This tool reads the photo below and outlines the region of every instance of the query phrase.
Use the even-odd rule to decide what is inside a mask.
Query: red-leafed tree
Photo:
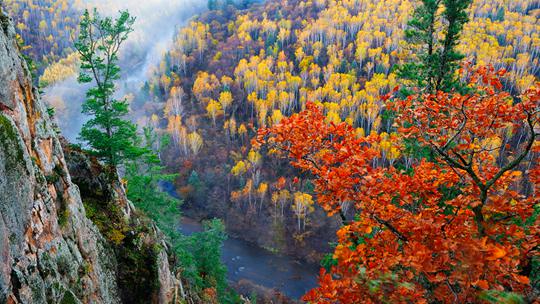
[[[501,89],[499,78],[503,74],[484,67],[470,77],[471,94],[443,93],[410,96],[406,100],[388,101],[388,108],[396,113],[395,125],[400,136],[401,151],[404,156],[411,142],[432,150],[432,157],[415,159],[412,166],[405,166],[403,160],[381,166],[380,135],[373,133],[361,138],[349,124],[326,123],[323,110],[313,104],[308,105],[307,110],[284,119],[277,125],[261,131],[256,142],[280,151],[292,160],[292,165],[311,174],[315,183],[318,203],[331,215],[338,213],[343,202],[352,202],[356,214],[354,220],[346,221],[338,233],[338,244],[333,255],[335,262],[329,271],[321,269],[320,284],[303,298],[311,303],[469,303],[523,296],[531,299],[535,293],[530,283],[532,260],[538,256],[539,236],[538,165],[537,161],[539,129],[540,83],[517,99]]]

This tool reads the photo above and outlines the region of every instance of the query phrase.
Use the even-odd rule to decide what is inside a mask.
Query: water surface
[[[287,296],[294,299],[298,299],[308,291],[316,286],[319,267],[315,265],[300,261],[288,256],[278,255],[240,239],[230,238],[224,242],[222,253],[222,261],[226,266],[228,270],[228,278],[230,281],[237,282],[243,279],[248,280],[258,285],[272,289],[277,289]],[[202,230],[201,224],[191,219],[182,218],[181,231],[188,235]]]

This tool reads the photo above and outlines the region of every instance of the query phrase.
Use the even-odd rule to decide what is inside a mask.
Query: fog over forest
[[[173,1],[163,0],[141,1],[135,0],[110,1],[106,0],[76,1],[76,8],[81,11],[96,8],[101,15],[108,16],[115,16],[119,11],[128,10],[136,19],[134,30],[125,46],[120,53],[120,65],[122,69],[122,77],[118,84],[117,98],[122,98],[129,94],[137,94],[145,81],[149,78],[150,69],[160,61],[172,42],[174,33],[191,18],[207,9],[206,1],[194,0],[177,0]],[[81,128],[87,118],[81,112],[81,106],[84,100],[84,94],[88,87],[77,83],[76,75],[63,81],[47,87],[44,91],[43,97],[46,102],[55,105],[61,99],[63,107],[57,118],[60,129],[65,137],[72,142],[79,142],[77,138]],[[132,120],[137,120],[136,113],[133,113]]]

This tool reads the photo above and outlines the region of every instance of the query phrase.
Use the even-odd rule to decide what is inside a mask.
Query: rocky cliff
[[[12,24],[8,17],[0,10],[0,303],[115,303],[128,302],[161,303],[172,302],[180,285],[171,270],[165,244],[151,223],[143,222],[127,200],[121,185],[112,185],[114,195],[109,191],[104,202],[98,201],[104,197],[87,195],[85,199],[93,206],[112,207],[119,208],[112,214],[121,214],[118,220],[123,223],[119,235],[105,235],[88,216],[79,188],[72,179],[62,148],[47,110],[33,87],[26,63],[19,53]],[[142,297],[133,302],[128,293],[146,289]],[[139,264],[130,266],[131,261]]]

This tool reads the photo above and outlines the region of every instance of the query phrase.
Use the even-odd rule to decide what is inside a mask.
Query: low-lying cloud
[[[129,93],[137,93],[140,87],[149,76],[148,72],[152,66],[158,64],[162,57],[173,41],[173,36],[177,28],[184,25],[189,19],[206,9],[206,1],[200,0],[149,0],[145,1],[133,0],[112,1],[108,0],[77,1],[77,8],[81,10],[97,8],[101,15],[114,17],[122,10],[128,10],[137,19],[129,39],[123,47],[120,56],[122,72],[122,78],[118,81],[119,97],[123,96]],[[57,115],[57,121],[64,136],[73,142],[78,142],[77,137],[83,124],[87,119],[81,112],[81,108],[87,87],[77,83],[76,78],[72,77],[64,81],[45,88],[43,97],[46,102],[58,108]]]

